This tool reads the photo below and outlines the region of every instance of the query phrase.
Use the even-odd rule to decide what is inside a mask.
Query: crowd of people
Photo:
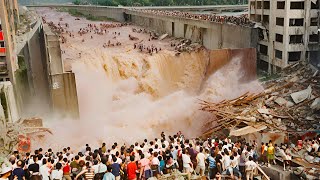
[[[197,14],[185,12],[177,11],[148,10],[137,10],[147,13],[151,13],[155,15],[175,16],[177,17],[194,19],[203,20],[222,23],[230,23],[240,25],[244,25],[248,26],[253,25],[245,15],[239,17],[231,16],[217,16],[213,14]],[[112,28],[122,27],[128,25],[128,23],[102,23],[98,24],[90,23],[84,27],[79,29],[77,33],[80,36],[82,36],[89,33],[92,40],[94,38],[93,34],[101,35],[110,34],[112,37],[112,41],[105,42],[102,46],[104,48],[117,46],[121,46],[123,44],[115,39],[120,36],[120,32],[115,32],[109,33],[109,29]],[[146,42],[159,39],[159,35],[156,32],[145,29],[139,28],[132,28],[132,33],[141,33],[150,35],[147,41],[143,42],[134,43],[133,48],[139,50],[148,54],[152,55],[161,51],[161,47],[156,47],[155,45],[146,43]],[[75,38],[76,33],[68,30],[69,25],[66,23],[62,23],[63,19],[61,17],[59,23],[55,24],[52,22],[47,22],[45,17],[42,17],[43,22],[48,24],[51,29],[59,34],[60,39],[61,43],[66,43],[68,38]],[[191,44],[191,40],[181,40],[184,42],[179,42],[171,44],[171,48],[172,46],[176,52],[176,56],[183,52],[191,52],[197,50],[202,47],[195,44]],[[136,41],[140,39],[130,34],[129,35],[129,40]],[[83,37],[81,41],[83,43],[87,40]]]
[[[77,34],[81,36],[91,33],[99,35],[109,34],[109,29],[114,28],[121,27],[129,25],[128,23],[100,23],[99,25],[91,23],[88,23],[86,27],[82,28],[81,27],[77,33]],[[58,24],[53,23],[52,21],[48,22],[47,21],[45,17],[42,17],[42,21],[47,24],[51,29],[53,31],[59,34],[59,38],[62,44],[66,43],[67,41],[67,37],[74,38],[75,38],[75,34],[71,31],[68,30],[70,24],[66,23],[58,22]],[[105,48],[111,46],[120,46],[122,42],[116,41],[115,43],[111,43],[109,39],[108,43],[104,43],[103,46]],[[120,32],[112,32],[113,39],[117,39],[117,36],[120,36]],[[81,42],[85,42],[85,41],[84,37],[81,41]],[[60,17],[60,21],[63,21],[62,17],[61,19]],[[91,34],[91,39],[93,39],[93,37]]]
[[[110,34],[113,38],[105,43],[103,43],[102,47],[105,48],[110,47],[121,46],[122,44],[121,42],[116,39],[122,34],[119,32],[115,31],[111,33],[109,33],[108,29],[112,28],[121,27],[129,25],[128,23],[107,23],[93,24],[90,23],[85,26],[87,27],[80,28],[78,32],[76,33],[80,36],[82,36],[86,34],[95,34],[99,35]],[[59,38],[62,44],[66,43],[67,41],[67,37],[74,38],[75,38],[75,34],[72,31],[68,30],[69,25],[66,22],[64,26],[62,22],[59,22],[57,25],[52,22],[53,21],[47,22],[45,17],[42,17],[43,22],[48,24],[51,29],[59,34]],[[140,52],[145,52],[151,55],[160,51],[161,51],[161,48],[154,45],[147,45],[141,42],[139,43],[134,43],[133,47],[135,48],[133,49],[140,49]],[[149,38],[148,41],[158,39],[158,34],[152,31],[150,31],[146,29],[140,29],[132,28],[132,32],[137,33],[145,33],[149,34]],[[137,38],[129,34],[129,40],[133,40],[134,41],[139,40],[139,38]],[[82,38],[81,42],[83,43],[85,42],[85,38]],[[92,35],[89,36],[92,40],[95,37]],[[60,17],[60,21],[63,21],[62,17],[61,19]],[[79,53],[79,57],[81,57],[81,53]]]
[[[203,20],[212,22],[223,23],[227,23],[239,25],[244,26],[254,27],[254,23],[250,21],[247,14],[245,14],[238,16],[225,16],[227,15],[221,16],[213,14],[198,14],[189,12],[177,11],[156,10],[146,9],[135,9],[135,11],[152,14],[156,16],[166,16],[183,18],[199,20]]]
[[[108,47],[121,46],[121,43],[118,41],[114,42],[116,43],[110,41],[112,40],[109,40],[108,42],[109,43],[104,43],[103,46],[104,48]]]
[[[257,170],[258,164],[269,166],[269,163],[275,163],[275,154],[284,156],[284,167],[290,165],[291,152],[289,147],[284,144],[277,145],[270,141],[265,144],[263,142],[259,148],[255,141],[249,143],[242,139],[233,142],[228,138],[222,140],[217,138],[202,140],[198,138],[192,140],[184,138],[181,132],[171,136],[167,136],[161,132],[161,137],[150,140],[144,139],[144,142],[137,142],[129,146],[121,145],[116,142],[109,148],[105,143],[95,149],[88,144],[79,152],[75,152],[69,147],[63,148],[62,151],[54,152],[50,148],[46,152],[41,148],[37,149],[32,153],[20,153],[15,151],[9,159],[10,165],[3,165],[0,173],[1,179],[28,180],[76,180],[80,179],[91,180],[103,180],[126,179],[130,180],[141,179],[147,179],[153,177],[159,177],[165,174],[170,174],[180,172],[190,180],[192,173],[200,177],[207,177],[210,179],[220,179],[227,176],[236,179],[252,179]],[[319,138],[306,141],[302,146],[312,146],[310,151],[319,152]]]
[[[145,45],[142,43],[134,43],[134,49],[139,49],[141,53],[142,52],[146,52],[150,54],[151,56],[153,53],[157,53],[162,50],[161,49],[160,47],[157,47],[154,45],[153,44],[149,46]]]
[[[159,34],[153,31],[147,30],[148,29],[144,29],[138,28],[140,29],[136,28],[132,28],[132,32],[138,33],[149,34],[149,37],[148,41],[155,40],[157,40],[159,38]]]

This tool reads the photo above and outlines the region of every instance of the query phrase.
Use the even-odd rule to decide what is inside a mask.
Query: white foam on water
[[[195,137],[201,134],[201,128],[204,123],[212,117],[206,113],[199,110],[199,98],[204,99],[210,99],[214,101],[236,97],[248,91],[257,92],[263,90],[258,82],[254,81],[243,84],[239,82],[241,71],[237,60],[230,63],[211,75],[203,87],[201,94],[196,95],[187,93],[183,90],[177,90],[164,97],[155,98],[147,92],[139,92],[139,82],[133,77],[115,82],[106,75],[104,69],[79,62],[73,65],[73,70],[76,74],[76,78],[80,110],[80,120],[75,120],[63,119],[47,122],[47,126],[53,131],[54,135],[47,138],[48,146],[61,148],[66,146],[77,147],[82,147],[87,143],[97,148],[103,142],[110,144],[116,142],[127,143],[133,143],[147,138],[150,140],[158,136],[163,130],[168,134],[173,134],[180,130],[188,137]]]

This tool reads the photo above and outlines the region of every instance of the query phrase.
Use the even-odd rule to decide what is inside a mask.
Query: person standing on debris
[[[261,165],[265,165],[267,161],[267,157],[266,159],[267,153],[267,145],[265,145],[262,141],[261,146],[261,156],[260,161],[261,159]]]
[[[272,160],[274,164],[276,164],[275,159],[275,149],[273,145],[271,144],[273,143],[269,143],[269,146],[267,150],[267,154],[268,166],[270,165],[270,160]]]
[[[286,171],[286,164],[288,168],[290,171],[291,165],[291,161],[292,157],[291,159],[290,149],[288,148],[284,151],[283,156],[283,161],[284,171]]]

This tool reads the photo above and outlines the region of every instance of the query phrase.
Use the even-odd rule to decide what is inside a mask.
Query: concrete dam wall
[[[172,36],[179,38],[184,38],[192,40],[194,42],[198,42],[203,45],[207,48],[213,50],[213,49],[236,48],[253,48],[257,47],[258,37],[257,33],[257,29],[229,24],[223,24],[214,22],[210,22],[202,20],[198,20],[181,18],[168,16],[155,16],[150,14],[128,10],[126,10],[126,20],[135,24],[152,29],[160,33],[167,33]]]
[[[191,40],[194,42],[198,42],[211,50],[215,49],[234,48],[256,48],[258,44],[258,30],[253,28],[231,24],[212,22],[201,20],[190,19],[168,16],[159,16],[120,7],[94,6],[62,5],[58,6],[49,6],[52,7],[71,9],[75,9],[83,14],[113,19],[120,22],[130,22],[155,31],[162,34],[166,33],[177,38],[186,38]],[[41,7],[48,7],[46,6],[38,6]]]
[[[17,48],[19,63],[19,68],[15,73],[16,80],[15,87],[16,91],[18,108],[22,116],[34,116],[34,110],[37,109],[37,113],[42,114],[48,114],[52,112],[65,117],[71,117],[75,119],[79,118],[79,111],[74,73],[65,72],[63,68],[59,38],[56,34],[52,33],[48,25],[42,23],[39,18],[31,31],[26,33],[24,40],[18,44]]]

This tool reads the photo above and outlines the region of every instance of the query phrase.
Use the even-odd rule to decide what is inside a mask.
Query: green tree
[[[73,3],[73,4],[78,5],[82,4],[81,3],[81,1],[79,0],[74,0]]]

